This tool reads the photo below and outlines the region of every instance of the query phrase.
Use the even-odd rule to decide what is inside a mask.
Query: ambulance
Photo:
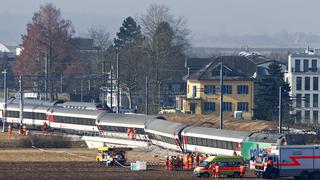
[[[279,177],[292,177],[302,179],[320,179],[320,145],[297,145],[293,146],[279,146],[278,153],[267,154],[263,154],[256,158],[255,163],[255,173],[257,177],[270,178],[275,179]]]
[[[219,156],[211,156],[204,160],[200,165],[200,166],[195,168],[193,172],[193,174],[197,175],[197,177],[208,177],[212,176],[213,172],[213,169],[217,166],[219,166],[220,173],[218,174],[221,176],[232,177],[236,178],[241,177],[244,175],[244,171],[242,174],[240,171],[242,165],[243,167],[244,163],[244,158],[241,156],[223,156],[217,155]]]

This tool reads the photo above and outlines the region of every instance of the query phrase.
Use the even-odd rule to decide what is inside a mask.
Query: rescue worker
[[[199,161],[200,165],[205,159],[204,155],[201,155],[199,160],[200,162]]]
[[[42,128],[43,132],[47,134],[48,132],[48,126],[46,122],[44,122]]]
[[[184,157],[184,165],[185,169],[188,169],[188,165],[189,155],[187,152]]]
[[[237,156],[237,153],[234,149],[233,156]]]
[[[132,139],[136,140],[137,134],[137,130],[134,128],[133,127]]]
[[[193,157],[194,156],[190,155],[188,161],[188,169],[192,169],[193,161]]]
[[[179,166],[180,164],[180,170],[182,171],[184,166],[183,157],[181,156],[179,156],[179,162],[180,160]]]
[[[169,157],[167,156],[165,156],[165,170],[169,170]]]
[[[171,156],[169,156],[169,171],[172,171],[173,169],[173,160]]]
[[[181,163],[179,155],[177,156],[176,157],[175,162],[176,166],[175,164],[176,171],[177,171],[181,170],[181,166],[180,161]]]
[[[245,172],[245,166],[241,165],[240,168],[240,177],[243,177]]]
[[[269,157],[267,163],[267,167],[273,167],[273,164],[272,157]]]
[[[197,151],[195,157],[195,166],[198,167],[200,162],[200,155]]]
[[[216,165],[215,167],[214,165],[215,172],[215,176],[214,174],[215,178],[218,178],[220,174],[220,169],[218,165]]]
[[[12,129],[11,124],[9,124],[8,129],[8,136],[11,137],[12,133]]]
[[[131,130],[132,129],[128,128],[127,133],[128,139],[132,138],[131,137]]]

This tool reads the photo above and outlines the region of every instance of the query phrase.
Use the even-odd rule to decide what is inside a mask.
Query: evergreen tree
[[[291,105],[290,96],[289,97],[290,88],[289,84],[284,81],[284,75],[281,66],[276,62],[272,62],[268,67],[268,71],[269,75],[267,75],[258,80],[257,85],[258,85],[257,90],[255,97],[255,104],[254,113],[256,119],[269,120],[276,120],[278,116],[279,110],[279,87],[282,86],[282,100],[283,118],[289,119],[289,113]]]
[[[135,21],[132,17],[127,17],[123,22],[118,33],[116,33],[117,37],[114,40],[114,47],[112,47],[114,51],[118,51],[120,60],[119,61],[120,69],[119,74],[120,72],[120,81],[122,90],[127,96],[129,103],[129,108],[132,109],[133,107],[133,97],[132,97],[134,93],[138,93],[140,87],[145,87],[139,83],[144,82],[144,76],[145,78],[143,67],[145,63],[143,62],[144,58],[143,49],[142,50],[143,37],[141,33],[141,29],[139,25]]]

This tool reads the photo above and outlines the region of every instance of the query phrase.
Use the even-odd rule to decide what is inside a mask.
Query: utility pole
[[[120,84],[119,80],[120,82],[119,77],[119,50],[117,49],[116,59],[117,61],[117,114],[121,113],[120,112]]]
[[[220,129],[223,129],[223,64],[221,61],[220,66]]]
[[[110,85],[111,83],[110,88],[110,100],[111,98],[110,103],[110,108],[113,113],[113,78],[112,80],[113,76],[113,66],[111,66],[110,73]]]
[[[7,73],[6,68],[2,73],[4,76],[4,105],[3,116],[2,121],[3,123],[2,132],[5,132],[5,124],[7,120]]]
[[[282,132],[282,88],[280,85],[279,90],[279,123],[278,121],[279,125],[278,124],[279,127],[279,134],[283,133]]]
[[[61,73],[60,80],[60,93],[64,92],[63,91],[63,75]]]
[[[145,91],[146,94],[145,95],[146,104],[145,105],[145,112],[147,116],[148,114],[148,77],[146,77],[145,86],[146,91],[145,89],[146,93]]]
[[[80,86],[81,84],[80,91],[81,102],[83,102],[83,80],[81,80],[81,83]]]
[[[45,100],[49,99],[48,98],[47,92],[48,90],[48,53],[46,53],[45,56]]]
[[[24,106],[23,108],[24,104],[23,99],[24,99],[23,86],[23,80],[21,75],[19,79],[20,93],[20,110],[19,117],[21,125],[23,122],[23,110]]]

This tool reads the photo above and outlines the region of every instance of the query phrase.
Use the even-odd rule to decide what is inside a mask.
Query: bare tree
[[[153,94],[152,98],[153,105],[150,111],[157,112],[161,106],[161,87],[165,87],[169,81],[181,81],[184,75],[184,53],[189,46],[188,36],[190,32],[187,26],[186,19],[182,17],[175,18],[170,12],[169,7],[162,5],[152,4],[147,11],[145,15],[142,15],[140,19],[143,33],[146,38],[145,45],[149,58],[149,63],[147,67],[149,71],[149,78],[151,83],[150,88],[150,94]]]
[[[112,43],[111,34],[107,31],[105,27],[101,26],[92,26],[92,27],[88,29],[88,31],[89,37],[93,39],[94,41],[94,45],[97,47],[101,48],[102,50],[106,50],[108,47],[112,45]]]

